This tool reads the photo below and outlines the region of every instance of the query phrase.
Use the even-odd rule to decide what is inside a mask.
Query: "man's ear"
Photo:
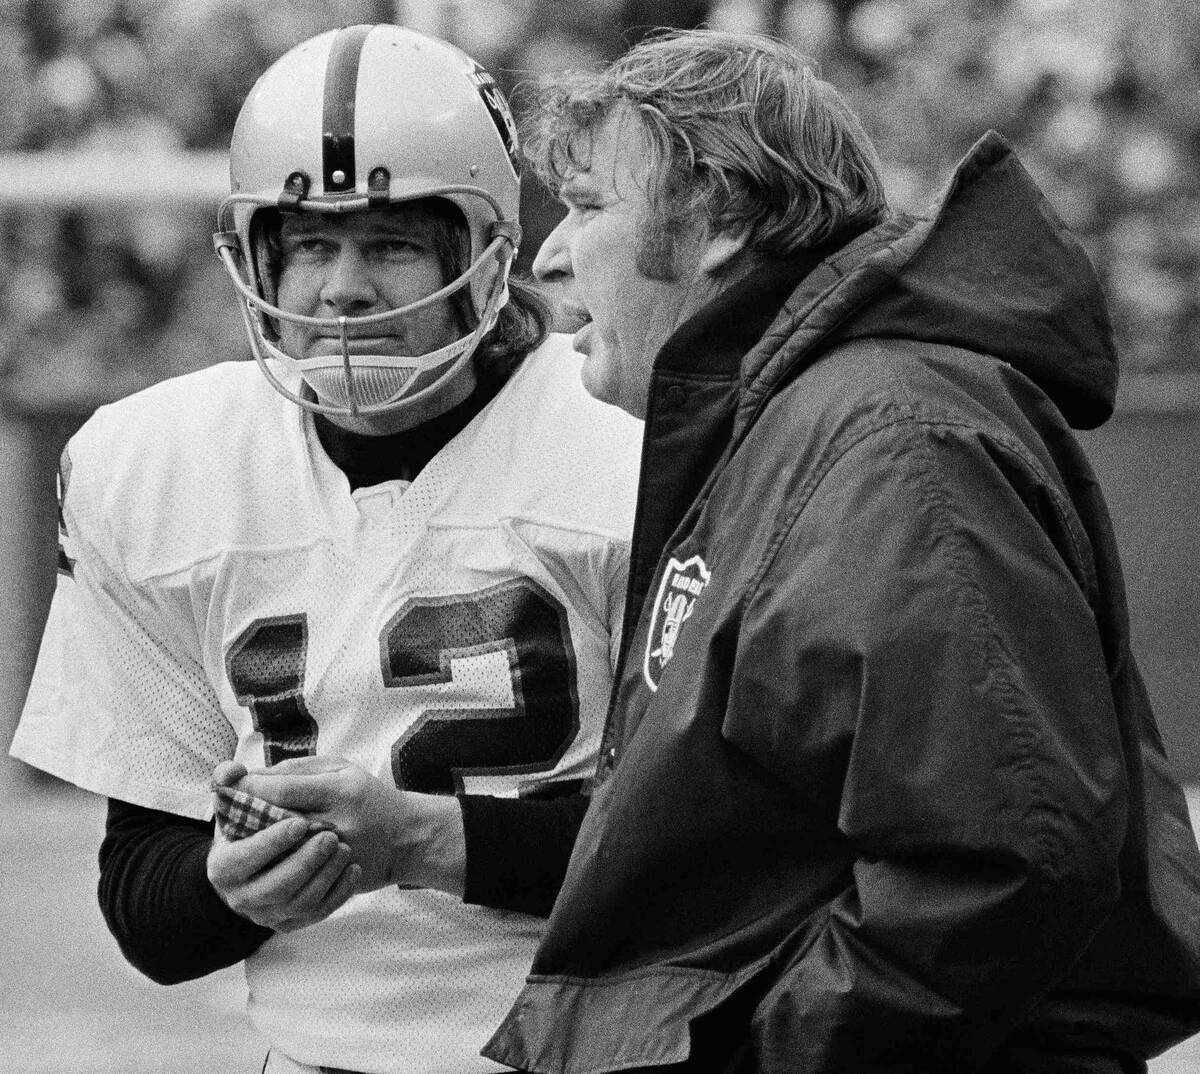
[[[748,236],[747,231],[743,230],[738,232],[722,231],[709,236],[699,259],[699,268],[705,274],[711,276],[722,276],[740,257],[747,246]]]

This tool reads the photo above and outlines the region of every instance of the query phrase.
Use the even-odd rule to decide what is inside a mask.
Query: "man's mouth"
[[[593,322],[588,320],[575,332],[572,338],[572,346],[574,350],[586,356],[590,357],[592,352],[591,346],[593,337]]]
[[[568,301],[563,301],[559,308],[556,326],[557,330],[566,333],[575,333],[591,322],[592,318],[585,308],[575,303]]]

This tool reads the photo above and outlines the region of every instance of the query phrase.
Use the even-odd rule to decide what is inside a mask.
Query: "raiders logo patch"
[[[475,84],[504,144],[507,155],[514,174],[519,174],[520,164],[517,127],[509,106],[494,80],[486,70],[477,64],[469,74],[470,80]]]
[[[672,557],[668,561],[656,596],[647,638],[643,667],[644,678],[652,691],[657,691],[662,672],[674,653],[682,626],[693,612],[696,600],[710,580],[710,573],[701,556],[695,555],[682,562]]]

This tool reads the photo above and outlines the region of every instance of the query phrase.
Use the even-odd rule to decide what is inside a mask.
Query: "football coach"
[[[525,989],[484,1053],[523,1070],[546,1072],[662,1071],[1128,1074],[1200,1027],[1200,857],[1132,652],[1121,567],[1101,491],[1071,429],[1098,427],[1113,411],[1118,364],[1101,289],[1085,254],[999,135],[984,134],[926,215],[889,212],[873,147],[841,97],[788,48],[764,37],[701,31],[652,37],[602,73],[558,76],[542,89],[527,150],[567,210],[536,258],[535,274],[561,286],[589,392],[647,422],[624,637],[596,790]]]

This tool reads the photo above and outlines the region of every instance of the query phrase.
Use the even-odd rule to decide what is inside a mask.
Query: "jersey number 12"
[[[474,593],[406,601],[380,632],[382,683],[387,689],[453,682],[453,659],[496,652],[506,658],[512,685],[513,707],[503,709],[426,709],[391,747],[391,769],[397,787],[422,792],[455,793],[468,775],[533,773],[552,769],[575,738],[580,723],[573,651],[566,612],[550,594],[528,578],[518,578]],[[319,728],[305,704],[304,691],[308,641],[308,617],[302,613],[254,620],[231,647],[226,660],[228,678],[239,703],[249,708],[255,729],[263,735],[266,764],[315,753]]]

